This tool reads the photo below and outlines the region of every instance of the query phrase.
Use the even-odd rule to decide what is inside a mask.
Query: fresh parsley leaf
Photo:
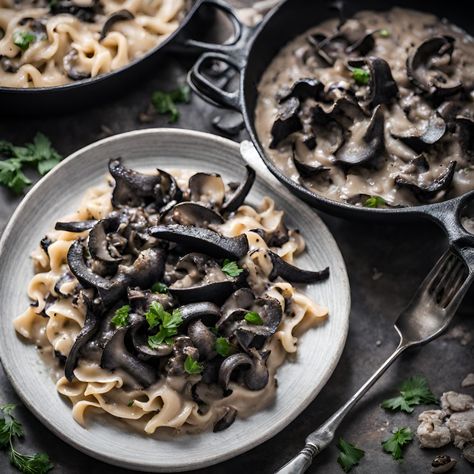
[[[361,68],[354,68],[352,71],[352,76],[355,81],[358,85],[366,85],[369,83],[370,79],[370,73],[367,71]]]
[[[151,304],[148,310],[145,314],[145,317],[148,323],[150,328],[154,328],[154,327],[158,326],[163,319],[163,315],[165,311],[161,303],[155,301],[151,303]]]
[[[177,122],[180,116],[176,104],[181,103],[190,103],[190,89],[186,84],[177,89],[169,92],[160,91],[156,91],[153,93],[151,101],[157,112],[162,115],[169,114],[169,122],[173,123]]]
[[[395,411],[398,410],[404,411],[407,413],[412,413],[414,409],[413,407],[422,404],[437,404],[437,399],[431,391],[425,378],[421,376],[414,376],[403,382],[399,388],[400,392],[400,396],[385,400],[381,405],[383,408]]]
[[[372,208],[376,208],[384,206],[386,203],[384,199],[382,197],[378,196],[371,196],[367,198],[363,204],[364,207]]]
[[[380,37],[385,38],[391,37],[390,36],[391,34],[389,30],[387,29],[381,29],[379,32]]]
[[[153,293],[167,294],[168,292],[168,286],[165,284],[161,282],[156,282],[156,283],[152,285],[151,289]]]
[[[23,51],[26,51],[29,47],[35,40],[36,38],[34,34],[32,32],[28,31],[16,30],[13,34],[13,43],[17,46]]]
[[[260,325],[263,324],[263,321],[259,314],[257,312],[251,311],[252,312],[247,312],[244,317],[245,320],[250,324],[256,325]]]
[[[156,349],[163,343],[170,344],[172,343],[172,338],[178,333],[178,328],[182,323],[182,317],[180,312],[178,309],[174,309],[172,313],[167,312],[159,302],[153,302],[150,306],[149,310],[145,315],[150,328],[153,328],[159,326],[158,332],[154,335],[148,337],[148,344],[151,348]]]
[[[234,261],[230,261],[229,259],[225,259],[223,263],[222,270],[227,276],[232,277],[236,277],[240,275],[244,270],[238,266],[238,264]]]
[[[117,327],[126,327],[129,322],[129,318],[130,306],[128,305],[124,305],[116,310],[114,317],[111,320],[112,324],[113,324]]]
[[[42,453],[37,453],[33,455],[28,455],[22,454],[12,448],[9,453],[10,463],[15,467],[21,472],[25,474],[45,474],[50,471],[54,467],[49,458],[46,454]]]
[[[200,374],[204,368],[203,365],[188,355],[185,360],[184,365],[184,369],[187,373],[191,375],[196,374]]]
[[[0,141],[0,155],[6,159],[0,160],[0,184],[10,189],[16,193],[21,193],[31,182],[23,172],[23,167],[26,166],[36,167],[41,176],[48,172],[62,160],[62,156],[52,147],[49,139],[41,133],[37,133],[32,143],[27,144],[23,147],[15,146],[9,142],[5,141]]]
[[[46,454],[38,453],[31,455],[26,455],[19,452],[14,448],[14,440],[23,436],[23,432],[22,425],[14,418],[13,413],[16,405],[10,404],[0,406],[0,412],[2,416],[0,419],[0,448],[4,449],[8,449],[8,453],[11,464],[21,472],[27,474],[45,474],[53,468],[49,458]]]
[[[337,461],[345,472],[349,472],[354,466],[356,466],[363,457],[365,453],[364,451],[347,442],[340,438],[339,440],[338,447],[340,451],[339,458],[338,456]]]
[[[128,407],[132,407],[134,404],[134,400],[129,400],[129,402],[127,404]]]
[[[227,338],[223,337],[218,337],[215,342],[215,349],[217,353],[223,357],[227,357],[235,352],[235,347],[231,344]]]
[[[383,450],[388,453],[391,454],[394,460],[399,460],[403,459],[403,455],[402,448],[414,439],[411,430],[408,428],[401,428],[393,432],[392,436],[383,442],[382,441]]]

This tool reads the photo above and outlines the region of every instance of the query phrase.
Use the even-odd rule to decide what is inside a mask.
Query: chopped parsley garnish
[[[24,436],[22,425],[17,421],[13,415],[13,410],[17,407],[12,404],[0,405],[0,449],[8,450],[9,462],[21,472],[27,474],[46,474],[54,467],[47,454],[42,453],[38,453],[31,455],[26,455],[17,451],[14,446],[14,440]]]
[[[384,199],[382,197],[378,196],[371,196],[367,198],[363,204],[364,207],[373,208],[378,208],[384,206],[386,203]]]
[[[112,324],[113,324],[117,327],[123,327],[127,326],[129,322],[129,318],[130,306],[128,305],[124,305],[116,310],[114,316],[111,320]]]
[[[201,373],[203,369],[203,364],[200,363],[188,355],[185,360],[184,365],[184,369],[188,374],[192,375]]]
[[[134,400],[129,400],[129,402],[127,404],[128,407],[132,407],[134,404]]]
[[[391,37],[389,36],[391,35],[389,30],[387,29],[381,29],[379,32],[380,37],[385,38]]]
[[[157,112],[163,115],[169,114],[169,122],[174,123],[178,121],[180,115],[176,104],[183,103],[190,103],[191,91],[188,85],[181,85],[179,88],[169,92],[160,91],[156,91],[153,93],[151,101]]]
[[[349,443],[340,438],[339,440],[338,447],[340,451],[337,461],[345,472],[349,472],[354,466],[358,465],[360,461],[363,457],[365,453],[364,451]]]
[[[223,337],[218,337],[216,340],[215,345],[215,349],[217,353],[223,357],[227,357],[235,352],[235,347],[231,344],[227,338]]]
[[[171,344],[173,340],[173,336],[177,335],[178,328],[182,323],[182,319],[180,311],[178,309],[174,309],[172,313],[170,313],[164,309],[162,305],[158,302],[152,302],[145,316],[150,328],[158,327],[158,332],[154,335],[148,337],[148,344],[152,349],[156,349],[160,345],[164,343],[167,344]]]
[[[431,391],[425,378],[421,376],[415,376],[408,379],[402,383],[399,389],[401,394],[398,396],[384,401],[381,406],[386,409],[395,411],[399,410],[404,411],[407,413],[412,413],[414,409],[413,407],[422,404],[436,404],[437,402],[436,398]]]
[[[13,33],[13,43],[17,46],[23,51],[26,51],[32,43],[36,40],[36,37],[32,32],[28,31],[22,31],[18,30]]]
[[[352,74],[353,78],[358,85],[368,85],[368,84],[370,80],[370,73],[367,71],[361,68],[355,68],[352,70]]]
[[[16,193],[21,193],[31,182],[23,172],[23,166],[35,167],[42,176],[48,172],[62,160],[62,156],[52,147],[49,139],[41,133],[37,133],[32,143],[29,143],[24,146],[16,146],[9,142],[0,140],[0,172],[0,185],[7,187]]]
[[[151,288],[152,292],[155,293],[165,294],[168,293],[168,286],[165,284],[161,282],[156,282],[158,283],[153,284]]]
[[[240,275],[244,270],[238,266],[238,264],[234,261],[228,260],[230,259],[225,259],[223,263],[222,269],[223,273],[230,277],[236,277]]]
[[[249,324],[258,325],[264,324],[262,319],[258,313],[254,311],[250,311],[245,314],[244,318]]]
[[[392,436],[386,440],[382,442],[382,446],[384,451],[392,455],[394,460],[403,460],[403,453],[402,448],[414,439],[411,430],[408,428],[401,428],[393,432]]]

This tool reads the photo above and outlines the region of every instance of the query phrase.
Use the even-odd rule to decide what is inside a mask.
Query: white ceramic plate
[[[156,129],[131,132],[106,139],[86,147],[66,159],[43,179],[29,192],[12,217],[0,241],[0,299],[2,310],[0,321],[0,356],[7,375],[24,403],[51,431],[76,448],[98,459],[126,468],[156,472],[197,469],[223,461],[251,449],[277,433],[293,420],[317,395],[335,368],[345,343],[350,305],[350,291],[344,263],[334,239],[314,211],[288,193],[280,184],[258,177],[247,201],[257,205],[265,194],[276,200],[278,208],[285,210],[289,227],[299,228],[307,243],[307,250],[297,263],[304,268],[320,269],[328,265],[332,273],[327,281],[307,287],[306,294],[329,307],[330,317],[326,323],[309,331],[301,338],[296,359],[283,365],[278,372],[279,385],[276,402],[269,408],[245,420],[237,420],[227,431],[179,437],[163,441],[130,432],[102,417],[90,417],[87,430],[73,420],[70,405],[59,396],[52,381],[35,348],[18,338],[11,323],[29,304],[26,291],[27,285],[33,274],[30,253],[59,218],[73,211],[87,188],[102,182],[107,171],[107,160],[122,156],[126,165],[139,168],[182,168],[221,173],[224,179],[235,181],[244,176],[243,162],[238,144],[212,135],[182,130]]]

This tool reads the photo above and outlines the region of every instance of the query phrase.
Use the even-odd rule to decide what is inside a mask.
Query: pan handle
[[[223,0],[199,0],[195,7],[195,13],[204,6],[209,6],[223,13],[230,21],[232,25],[233,31],[232,41],[224,44],[210,43],[204,41],[200,41],[189,38],[178,39],[180,46],[194,51],[205,52],[221,52],[223,53],[234,49],[236,45],[240,43],[245,35],[250,29],[243,24],[238,17],[236,11]]]
[[[241,112],[242,110],[240,94],[238,89],[231,92],[227,91],[213,83],[202,71],[206,63],[217,60],[223,62],[240,74],[243,68],[242,56],[236,54],[232,56],[219,52],[209,52],[203,54],[197,61],[189,72],[187,79],[190,86],[202,99],[214,106],[235,110]]]
[[[459,198],[434,205],[427,206],[422,212],[429,217],[444,229],[447,234],[450,247],[462,257],[469,269],[470,274],[474,274],[474,228],[472,233],[467,230],[462,223],[462,215],[467,206],[472,204],[474,210],[474,190]]]

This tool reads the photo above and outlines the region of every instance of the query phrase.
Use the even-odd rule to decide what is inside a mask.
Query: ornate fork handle
[[[404,350],[410,347],[410,343],[405,342],[402,340],[397,348],[378,369],[354,395],[350,400],[337,411],[321,426],[307,437],[305,447],[297,455],[281,468],[277,472],[277,474],[300,474],[305,472],[309,467],[316,456],[331,443],[334,438],[336,430],[344,418],[353,407],[364,395],[392,364]]]

